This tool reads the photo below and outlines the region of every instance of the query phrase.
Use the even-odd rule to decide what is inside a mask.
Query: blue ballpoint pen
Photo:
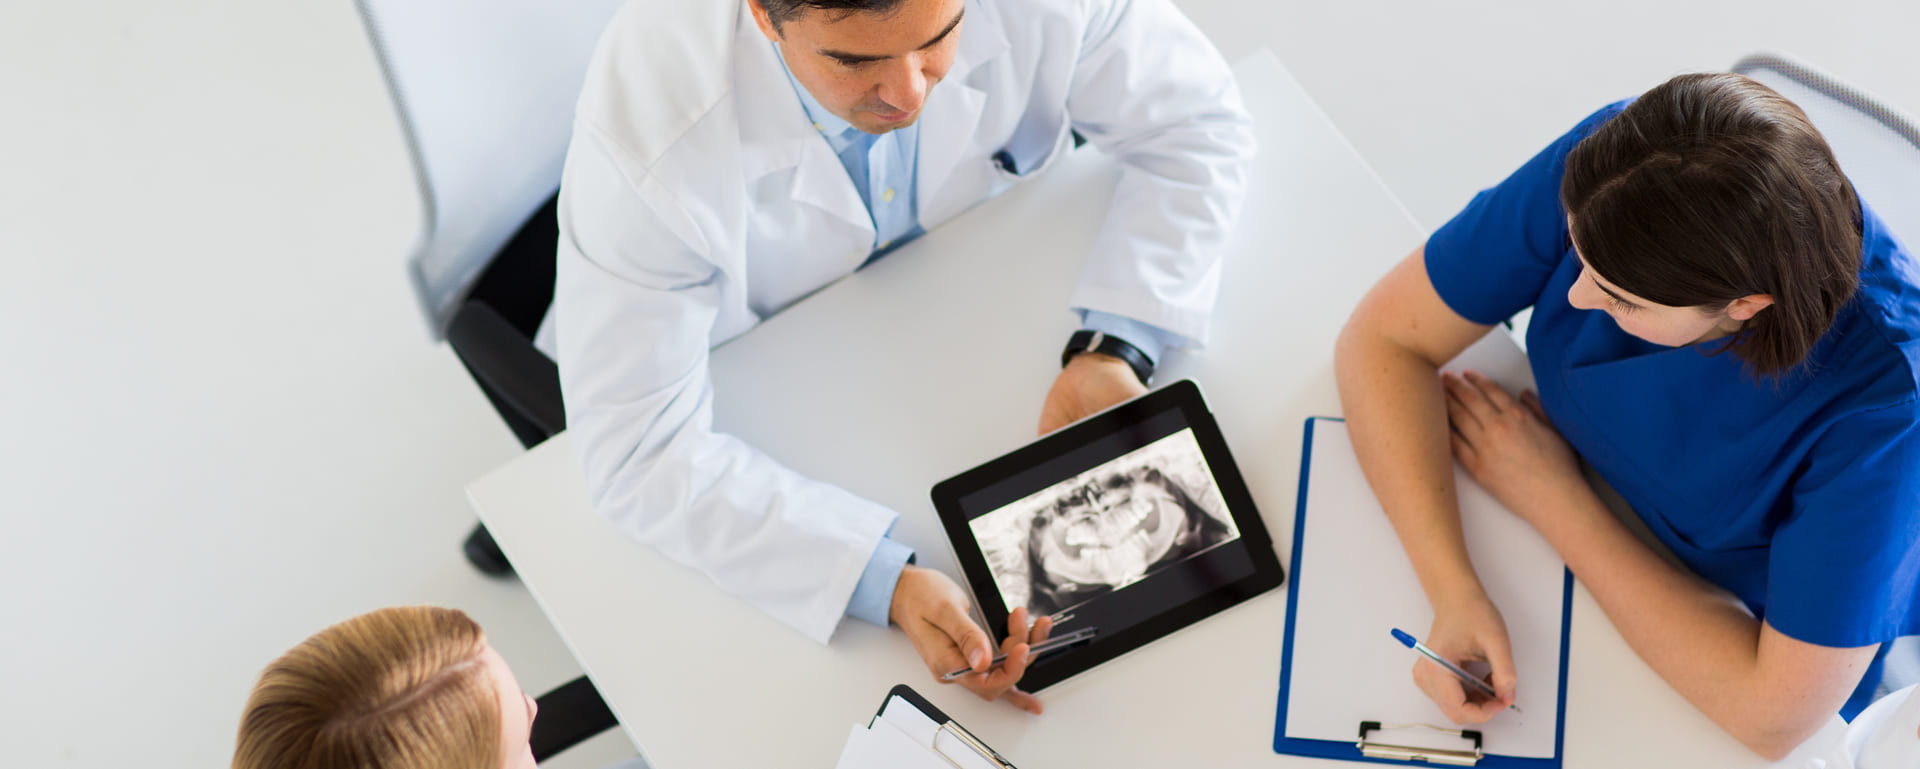
[[[1397,641],[1427,657],[1463,681],[1491,698],[1498,699],[1499,695],[1492,687],[1444,658],[1405,632],[1396,628],[1391,630],[1392,635]],[[1519,712],[1524,712],[1516,705],[1509,705],[1509,709]]]

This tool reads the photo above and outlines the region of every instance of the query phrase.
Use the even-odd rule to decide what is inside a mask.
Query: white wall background
[[[33,3],[0,4],[0,430],[0,748],[8,765],[45,767],[220,766],[228,762],[238,710],[261,665],[327,623],[382,605],[423,602],[459,606],[477,617],[532,691],[559,684],[579,671],[522,587],[472,573],[456,549],[472,521],[460,486],[518,451],[448,351],[426,341],[400,265],[416,224],[406,158],[367,44],[347,0],[200,0]],[[1722,68],[1761,47],[1790,51],[1920,113],[1920,67],[1911,58],[1920,5],[1910,0],[1512,2],[1182,0],[1230,58],[1271,46],[1428,228],[1591,110],[1679,72]],[[630,752],[616,735],[566,757],[560,767],[591,767]]]

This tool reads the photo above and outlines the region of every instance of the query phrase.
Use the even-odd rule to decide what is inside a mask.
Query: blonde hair
[[[232,769],[497,769],[501,760],[501,710],[494,683],[481,657],[487,643],[481,628],[462,611],[432,607],[401,607],[374,611],[325,628],[268,665],[254,688],[241,721]]]

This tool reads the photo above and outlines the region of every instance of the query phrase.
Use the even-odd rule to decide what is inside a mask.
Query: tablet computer
[[[1011,611],[1024,605],[1032,616],[1054,616],[1056,634],[1084,627],[1099,628],[1093,641],[1037,659],[1023,677],[1021,687],[1034,692],[1165,636],[1283,583],[1284,573],[1266,529],[1197,384],[1184,379],[1062,429],[1020,449],[935,485],[931,499],[953,546],[964,577],[996,640],[1005,638]]]

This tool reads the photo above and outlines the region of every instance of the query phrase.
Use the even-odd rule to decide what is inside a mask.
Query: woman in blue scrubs
[[[1552,544],[1640,657],[1705,714],[1762,756],[1783,757],[1838,712],[1851,716],[1872,698],[1886,641],[1920,632],[1920,437],[1916,379],[1920,357],[1920,268],[1846,182],[1825,142],[1799,109],[1765,86],[1735,74],[1679,76],[1636,99],[1604,107],[1470,204],[1376,285],[1356,310],[1337,343],[1337,376],[1358,457],[1423,585],[1436,617],[1425,642],[1451,659],[1488,662],[1497,700],[1471,696],[1430,662],[1415,666],[1416,683],[1457,723],[1484,722],[1512,703],[1516,683],[1506,628],[1467,558],[1452,481],[1452,459]],[[1507,317],[1532,306],[1528,347],[1539,393],[1509,393],[1478,375],[1439,377],[1438,368]],[[1582,477],[1577,460],[1589,462],[1688,569],[1677,568],[1630,532]]]

